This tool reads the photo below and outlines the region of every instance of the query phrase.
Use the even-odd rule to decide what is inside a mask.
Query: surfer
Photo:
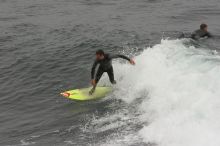
[[[96,59],[92,67],[91,74],[91,83],[93,86],[92,90],[89,92],[91,96],[95,90],[96,86],[104,72],[107,72],[109,79],[112,84],[116,84],[116,82],[114,78],[114,75],[112,63],[112,59],[119,58],[121,58],[129,61],[131,63],[129,64],[135,65],[135,64],[134,60],[127,57],[123,55],[115,55],[103,53],[105,52],[101,49],[96,51]],[[95,71],[98,64],[99,64],[99,67],[97,72],[95,76]]]
[[[192,33],[191,38],[197,40],[200,38],[208,37],[209,38],[213,36],[208,32],[208,25],[206,24],[201,24],[200,27],[201,28],[197,30]]]

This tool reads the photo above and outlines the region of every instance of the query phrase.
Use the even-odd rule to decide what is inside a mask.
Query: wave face
[[[141,102],[136,105],[135,107],[139,113],[137,117],[139,123],[143,123],[139,131],[127,135],[123,137],[123,142],[130,143],[141,140],[145,143],[152,145],[169,146],[219,146],[220,142],[219,136],[220,134],[220,89],[220,80],[219,76],[220,72],[220,57],[215,52],[201,48],[196,48],[186,44],[189,44],[189,40],[162,40],[161,43],[145,50],[140,55],[135,58],[137,65],[133,67],[129,65],[121,65],[119,62],[115,63],[115,70],[119,81],[118,85],[119,89],[114,94],[119,98],[131,105],[136,101],[141,99]],[[121,145],[119,138],[116,138],[107,143],[110,145],[115,144]]]

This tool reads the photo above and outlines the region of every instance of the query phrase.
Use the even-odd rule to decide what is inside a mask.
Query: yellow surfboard
[[[80,89],[71,90],[60,93],[63,96],[69,99],[76,100],[84,101],[88,100],[92,100],[97,99],[104,97],[109,93],[112,91],[112,87],[96,87],[96,88],[95,92],[91,95],[89,95],[89,91],[93,88],[91,86],[90,88],[86,88]]]

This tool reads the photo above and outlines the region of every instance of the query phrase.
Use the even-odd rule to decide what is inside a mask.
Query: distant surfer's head
[[[104,57],[105,54],[103,50],[100,49],[96,51],[96,58],[97,60],[101,60],[105,58]]]
[[[208,31],[208,25],[203,23],[203,24],[200,25],[200,29],[206,31]]]

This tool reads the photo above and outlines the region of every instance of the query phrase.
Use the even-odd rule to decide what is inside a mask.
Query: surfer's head
[[[208,30],[208,25],[203,23],[203,24],[200,25],[200,29],[207,32]]]
[[[100,49],[101,50],[97,50],[96,53],[96,58],[97,60],[101,60],[104,59],[105,54],[104,51]]]

